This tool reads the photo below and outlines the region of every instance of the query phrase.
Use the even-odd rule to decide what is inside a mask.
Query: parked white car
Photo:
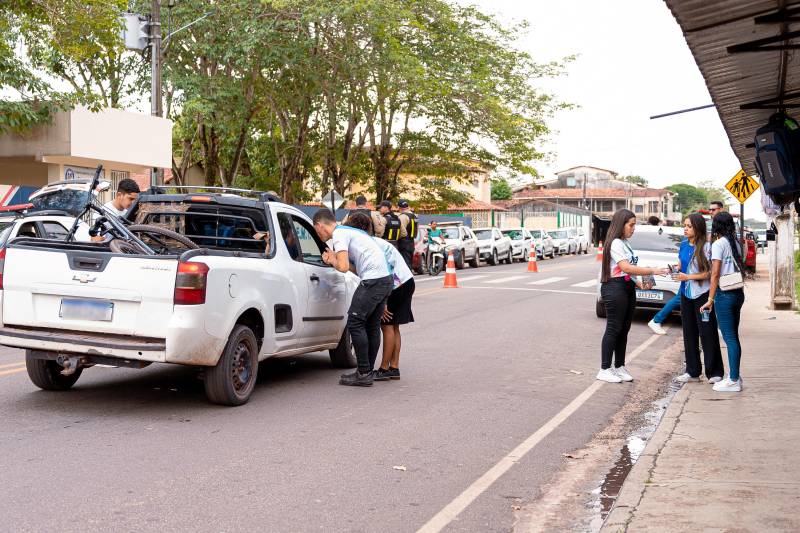
[[[663,227],[644,225],[637,225],[634,234],[630,240],[631,246],[638,256],[638,264],[642,266],[662,268],[679,263],[678,254],[680,244],[683,238],[683,230],[679,227]],[[679,293],[680,282],[674,280],[669,276],[655,276],[655,285],[649,290],[636,288],[637,306],[658,309],[662,307],[674,296]],[[596,313],[598,317],[605,318],[607,313],[600,297],[600,287],[598,283],[596,306]]]
[[[547,231],[553,240],[553,244],[555,248],[556,254],[561,255],[576,253],[577,249],[577,243],[571,236],[568,228]]]
[[[510,264],[513,260],[513,253],[511,241],[508,237],[503,235],[497,227],[489,227],[487,228],[477,228],[472,231],[477,236],[480,259],[488,261],[489,265],[495,265],[502,261],[504,261]]]
[[[348,306],[359,280],[353,275],[340,273],[321,260],[327,245],[319,240],[307,215],[265,193],[253,198],[221,193],[142,194],[128,216],[140,224],[159,224],[181,233],[200,247],[175,255],[130,255],[113,253],[107,243],[68,243],[62,240],[17,238],[8,242],[0,266],[3,293],[0,311],[0,345],[25,349],[28,374],[35,385],[47,390],[66,390],[74,384],[83,370],[97,364],[141,368],[155,362],[202,367],[207,398],[214,403],[237,406],[249,400],[256,382],[259,360],[329,350],[334,367],[352,367],[355,362],[345,325]]]
[[[522,228],[517,228],[515,229],[508,229],[502,230],[502,234],[508,237],[512,243],[513,257],[522,261],[527,261],[529,257],[533,240],[529,230]]]
[[[543,259],[547,257],[554,258],[556,253],[552,238],[546,230],[542,229],[532,229],[530,232],[536,247],[538,259],[539,258]]]
[[[462,270],[467,263],[474,268],[479,267],[478,242],[476,237],[470,228],[460,223],[443,223],[439,222],[438,226],[442,231],[448,249],[453,246],[456,251],[454,254],[457,268]]]
[[[590,242],[588,236],[583,228],[569,228],[570,237],[575,241],[576,245],[576,253],[579,254],[583,253],[588,255],[590,247]]]

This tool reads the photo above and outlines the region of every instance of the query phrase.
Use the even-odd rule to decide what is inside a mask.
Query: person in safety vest
[[[367,232],[372,236],[382,237],[385,224],[385,218],[376,211],[370,210],[367,206],[367,200],[362,194],[355,198],[356,205],[356,209],[351,210],[345,218],[342,223],[346,224],[351,214],[359,212],[363,213],[369,217],[371,221],[371,225]]]
[[[382,238],[397,247],[399,239],[407,237],[406,230],[397,214],[394,213],[391,209],[391,201],[385,200],[380,203],[379,207],[381,216],[385,219],[385,225]]]
[[[397,203],[400,210],[399,218],[402,226],[405,230],[406,235],[398,240],[398,249],[409,268],[411,268],[412,264],[415,242],[418,235],[418,221],[417,217],[410,208],[409,203],[405,200],[401,200]]]

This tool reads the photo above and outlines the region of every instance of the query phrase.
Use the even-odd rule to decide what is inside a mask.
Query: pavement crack
[[[623,531],[627,532],[629,527],[633,520],[651,483],[652,477],[658,465],[658,462],[664,449],[669,443],[673,436],[682,434],[675,432],[684,413],[685,407],[692,392],[688,392],[680,405],[680,409],[674,421],[669,433],[659,447],[648,470],[648,475],[638,499],[636,503],[632,508],[625,522]]]

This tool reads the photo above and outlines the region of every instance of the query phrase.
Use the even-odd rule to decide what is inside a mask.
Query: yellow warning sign
[[[740,170],[725,186],[728,191],[742,204],[759,188],[759,183],[751,177],[747,175],[744,170]]]

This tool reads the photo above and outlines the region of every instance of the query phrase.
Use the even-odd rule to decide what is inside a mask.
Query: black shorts
[[[402,285],[392,291],[388,298],[387,304],[387,308],[393,315],[392,319],[388,322],[384,322],[384,324],[395,325],[401,325],[410,323],[414,321],[411,305],[413,295],[415,291],[415,283],[413,277]]]

